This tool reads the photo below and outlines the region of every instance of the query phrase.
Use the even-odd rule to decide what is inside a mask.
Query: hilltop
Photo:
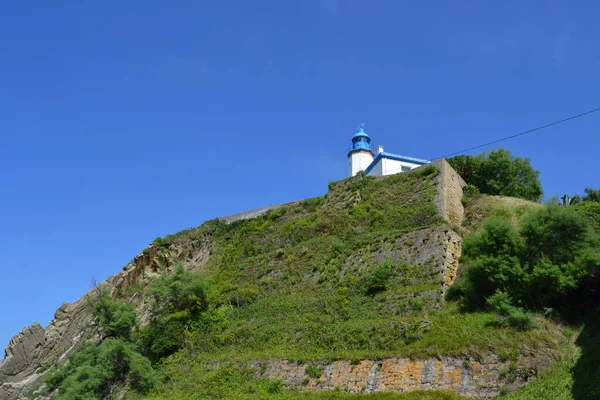
[[[462,312],[457,302],[447,302],[446,294],[461,272],[459,265],[464,235],[478,232],[485,217],[499,216],[513,222],[540,204],[504,197],[480,196],[467,202],[463,195],[464,182],[444,160],[405,173],[378,178],[361,175],[330,184],[327,195],[205,222],[202,226],[155,240],[119,272],[73,304],[63,304],[46,330],[37,324],[27,328],[12,340],[0,365],[0,400],[56,395],[56,391],[44,395],[42,382],[53,376],[57,389],[67,376],[55,378],[61,367],[86,342],[101,343],[113,338],[133,343],[128,350],[152,360],[154,372],[144,363],[142,378],[131,377],[132,366],[107,386],[107,396],[131,398],[298,398],[345,398],[342,392],[367,393],[386,391],[444,390],[408,395],[434,399],[452,399],[457,395],[486,398],[518,390],[552,365],[562,370],[574,364],[574,332],[554,320],[537,315],[535,330],[521,330],[498,324],[496,314],[488,311]],[[137,322],[132,333],[108,335],[92,304],[112,304],[101,295],[104,288],[112,302],[121,302],[134,308]],[[175,301],[177,307],[169,308],[169,298],[181,299],[170,289],[192,288],[202,295],[189,304]],[[140,378],[153,384],[140,385]],[[166,326],[176,331],[160,331]]]

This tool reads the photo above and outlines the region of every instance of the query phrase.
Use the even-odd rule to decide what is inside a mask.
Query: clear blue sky
[[[358,122],[364,121],[375,144],[384,144],[388,151],[423,158],[431,158],[550,122],[600,106],[600,44],[599,5],[593,1],[428,2],[316,0],[296,1],[107,1],[57,2],[1,2],[0,11],[0,226],[1,281],[0,348],[25,326],[39,320],[45,326],[63,301],[72,302],[89,289],[92,276],[100,281],[115,273],[156,237],[173,233],[215,217],[325,193],[328,181],[344,178],[347,172],[346,148]],[[581,192],[585,186],[600,187],[598,152],[600,113],[505,143],[514,154],[531,157],[533,165],[540,170],[546,195]]]

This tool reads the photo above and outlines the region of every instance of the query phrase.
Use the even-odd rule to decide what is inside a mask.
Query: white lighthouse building
[[[364,129],[364,124],[360,124],[356,132],[352,138],[352,142],[348,153],[349,165],[349,176],[355,176],[358,172],[363,171],[370,176],[384,176],[404,172],[422,165],[429,163],[431,161],[401,155],[384,152],[383,146],[378,146],[377,150],[377,154],[374,153],[371,144],[371,139]]]

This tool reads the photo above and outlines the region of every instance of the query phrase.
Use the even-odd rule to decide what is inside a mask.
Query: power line
[[[433,158],[432,161],[452,156],[487,146],[507,140],[511,139],[530,133],[550,127],[556,125],[578,118],[600,111],[600,107],[592,110],[576,115],[542,126],[522,132],[509,136],[476,146],[452,153],[439,157]]]

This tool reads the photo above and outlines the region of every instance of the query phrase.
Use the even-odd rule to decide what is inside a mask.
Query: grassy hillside
[[[152,273],[157,276],[149,286],[133,285],[122,294],[124,299],[149,299],[141,309],[150,310],[150,326],[133,331],[132,341],[154,361],[154,371],[145,376],[153,389],[141,395],[129,384],[126,398],[177,399],[226,398],[237,399],[414,399],[451,400],[461,397],[437,391],[396,394],[352,395],[340,391],[310,392],[290,390],[277,380],[269,379],[249,366],[257,360],[291,360],[306,367],[305,385],[319,383],[323,363],[335,360],[381,359],[387,357],[465,357],[465,364],[493,353],[508,360],[524,355],[543,355],[561,360],[523,391],[512,395],[514,399],[547,398],[548,392],[558,399],[583,399],[572,394],[589,389],[580,382],[596,354],[594,328],[589,324],[580,337],[583,353],[573,344],[582,327],[565,325],[537,314],[535,329],[521,330],[499,324],[497,315],[489,311],[463,312],[457,303],[444,301],[442,266],[446,255],[439,252],[453,235],[478,233],[482,221],[489,216],[503,217],[518,225],[520,218],[539,204],[508,198],[480,196],[468,202],[464,227],[450,227],[437,216],[435,202],[437,169],[433,166],[380,179],[362,176],[330,184],[328,194],[272,210],[263,216],[229,224],[214,219],[199,227],[157,240],[145,256],[163,261]],[[183,283],[172,280],[172,257],[184,259],[195,277]],[[147,344],[172,337],[176,346],[162,352],[153,351]],[[194,310],[181,301],[190,287],[201,290],[202,297],[193,299]],[[168,309],[172,304],[175,308],[157,317],[158,309]],[[506,386],[511,386],[510,370],[506,369]],[[210,257],[198,264],[200,252]]]
[[[219,221],[210,221],[199,228],[166,238],[165,246],[195,236],[209,236],[213,244],[212,256],[200,272],[210,283],[211,323],[203,329],[187,332],[184,349],[163,361],[161,372],[166,379],[156,386],[154,398],[191,398],[207,387],[225,397],[224,387],[233,390],[228,395],[236,398],[278,395],[286,399],[285,391],[268,386],[276,383],[258,380],[235,367],[223,375],[206,364],[267,359],[289,359],[308,363],[312,360],[379,358],[389,356],[483,355],[490,352],[516,351],[557,355],[566,341],[559,326],[540,317],[538,330],[522,331],[496,326],[496,315],[486,312],[462,313],[454,303],[444,306],[440,275],[435,264],[422,249],[440,240],[440,234],[451,229],[437,217],[434,202],[436,169],[429,168],[408,174],[400,174],[381,179],[359,177],[332,184],[327,195],[270,211],[266,216],[227,225]],[[304,394],[305,398],[347,398],[339,394]],[[508,202],[495,207],[495,212],[513,212]],[[206,384],[205,378],[219,375],[217,383]],[[430,393],[431,398],[452,398],[445,394]]]
[[[189,339],[190,347],[199,346],[209,359],[280,357],[302,360],[326,357],[372,357],[393,354],[424,355],[459,353],[467,349],[474,351],[508,346],[509,339],[535,347],[536,343],[548,341],[554,335],[543,330],[525,334],[510,332],[487,336],[486,327],[494,316],[487,314],[460,314],[451,308],[436,314],[443,302],[439,273],[432,264],[433,254],[418,254],[418,263],[406,262],[429,242],[439,240],[435,229],[450,230],[437,216],[434,204],[436,169],[432,168],[378,179],[367,177],[345,180],[331,185],[326,197],[312,199],[269,212],[266,216],[226,225],[214,220],[193,231],[181,235],[209,234],[214,244],[212,256],[201,272],[210,282],[212,302],[225,316],[224,323]],[[450,338],[445,345],[442,337],[431,342],[424,338],[428,334]],[[469,335],[469,327],[473,327],[480,335]],[[178,238],[168,237],[167,243]]]

